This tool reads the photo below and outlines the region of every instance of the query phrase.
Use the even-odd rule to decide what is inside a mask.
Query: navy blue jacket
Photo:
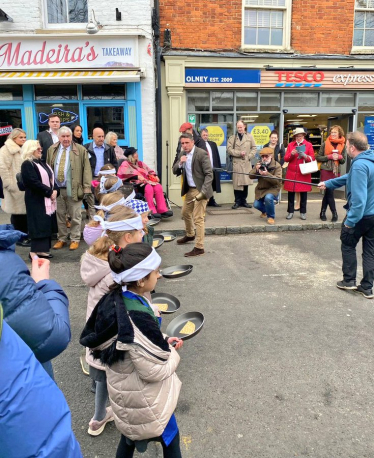
[[[54,458],[81,458],[82,456],[79,445],[74,436],[71,426],[71,414],[63,394],[38,361],[30,349],[6,322],[2,322],[0,305],[0,436],[0,458],[23,458],[27,457]]]
[[[37,283],[33,280],[25,263],[15,252],[15,244],[24,234],[13,229],[13,225],[0,225],[0,298],[4,311],[4,319],[8,324],[24,341],[31,349],[40,362],[45,362],[49,361],[61,353],[67,346],[71,337],[68,307],[69,303],[66,295],[59,284],[53,280],[44,280]]]

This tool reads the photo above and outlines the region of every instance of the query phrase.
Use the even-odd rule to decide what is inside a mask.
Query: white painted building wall
[[[152,168],[156,168],[156,135],[155,112],[155,79],[152,34],[152,16],[153,0],[118,0],[114,3],[110,0],[88,0],[88,20],[91,16],[91,10],[93,9],[97,20],[103,25],[103,29],[98,32],[95,37],[109,33],[117,33],[120,41],[121,34],[128,35],[141,33],[145,37],[139,37],[139,65],[145,72],[146,77],[141,80],[142,98],[141,114],[143,127],[143,159]],[[70,33],[86,33],[85,24],[57,24],[49,25],[45,23],[44,17],[46,13],[45,5],[48,0],[1,0],[0,8],[12,18],[14,22],[0,22],[0,34],[8,34],[21,35],[49,33],[54,35]],[[116,7],[122,14],[122,21],[116,21]]]

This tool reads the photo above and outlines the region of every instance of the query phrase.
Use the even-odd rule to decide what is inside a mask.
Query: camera
[[[287,114],[288,113],[288,109],[284,109],[282,110],[284,114]]]
[[[261,161],[259,170],[264,171],[268,170],[267,169],[267,164],[262,162]]]

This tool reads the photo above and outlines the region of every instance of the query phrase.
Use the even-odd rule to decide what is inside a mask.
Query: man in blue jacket
[[[319,183],[320,189],[334,189],[345,185],[347,192],[347,215],[343,222],[340,236],[343,265],[343,280],[337,283],[337,288],[356,291],[371,300],[374,296],[373,292],[374,270],[374,152],[370,150],[366,136],[360,132],[354,132],[347,135],[346,149],[352,161],[349,173],[334,179]],[[363,249],[363,276],[360,285],[356,286],[357,261],[356,252],[356,247],[361,237]]]
[[[3,319],[3,312],[0,304],[0,433],[0,458],[15,458],[33,457],[56,458],[82,458],[80,447],[73,434],[71,424],[71,415],[64,396],[56,384],[48,375],[37,360],[31,350]]]
[[[23,260],[15,252],[15,244],[24,234],[19,231],[14,230],[13,225],[0,225],[0,299],[4,312],[4,319],[8,324],[32,350],[36,357],[42,364],[51,377],[53,377],[51,360],[60,354],[67,346],[71,337],[68,307],[69,303],[68,298],[58,283],[53,280],[49,280],[49,261],[44,259],[33,260],[32,269],[32,276]]]

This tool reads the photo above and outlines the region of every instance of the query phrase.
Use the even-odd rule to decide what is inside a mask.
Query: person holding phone
[[[322,145],[316,159],[320,164],[320,170],[321,174],[320,178],[321,182],[340,177],[341,165],[345,163],[346,154],[346,150],[344,132],[341,126],[335,125],[330,127],[329,131],[329,135],[326,140]],[[322,221],[327,221],[326,212],[328,206],[332,213],[332,222],[336,222],[338,218],[334,196],[334,188],[326,188],[322,202],[320,217]]]
[[[303,128],[299,127],[293,131],[293,141],[289,143],[284,159],[284,161],[289,163],[286,174],[286,179],[306,182],[311,183],[311,174],[303,175],[300,170],[300,164],[307,162],[312,162],[315,158],[312,144],[305,139],[306,133]],[[295,193],[300,192],[300,217],[302,220],[306,220],[307,203],[307,192],[311,192],[311,186],[307,184],[303,184],[285,181],[284,188],[288,193],[288,214],[286,218],[289,220],[293,218],[295,208],[294,210]]]

